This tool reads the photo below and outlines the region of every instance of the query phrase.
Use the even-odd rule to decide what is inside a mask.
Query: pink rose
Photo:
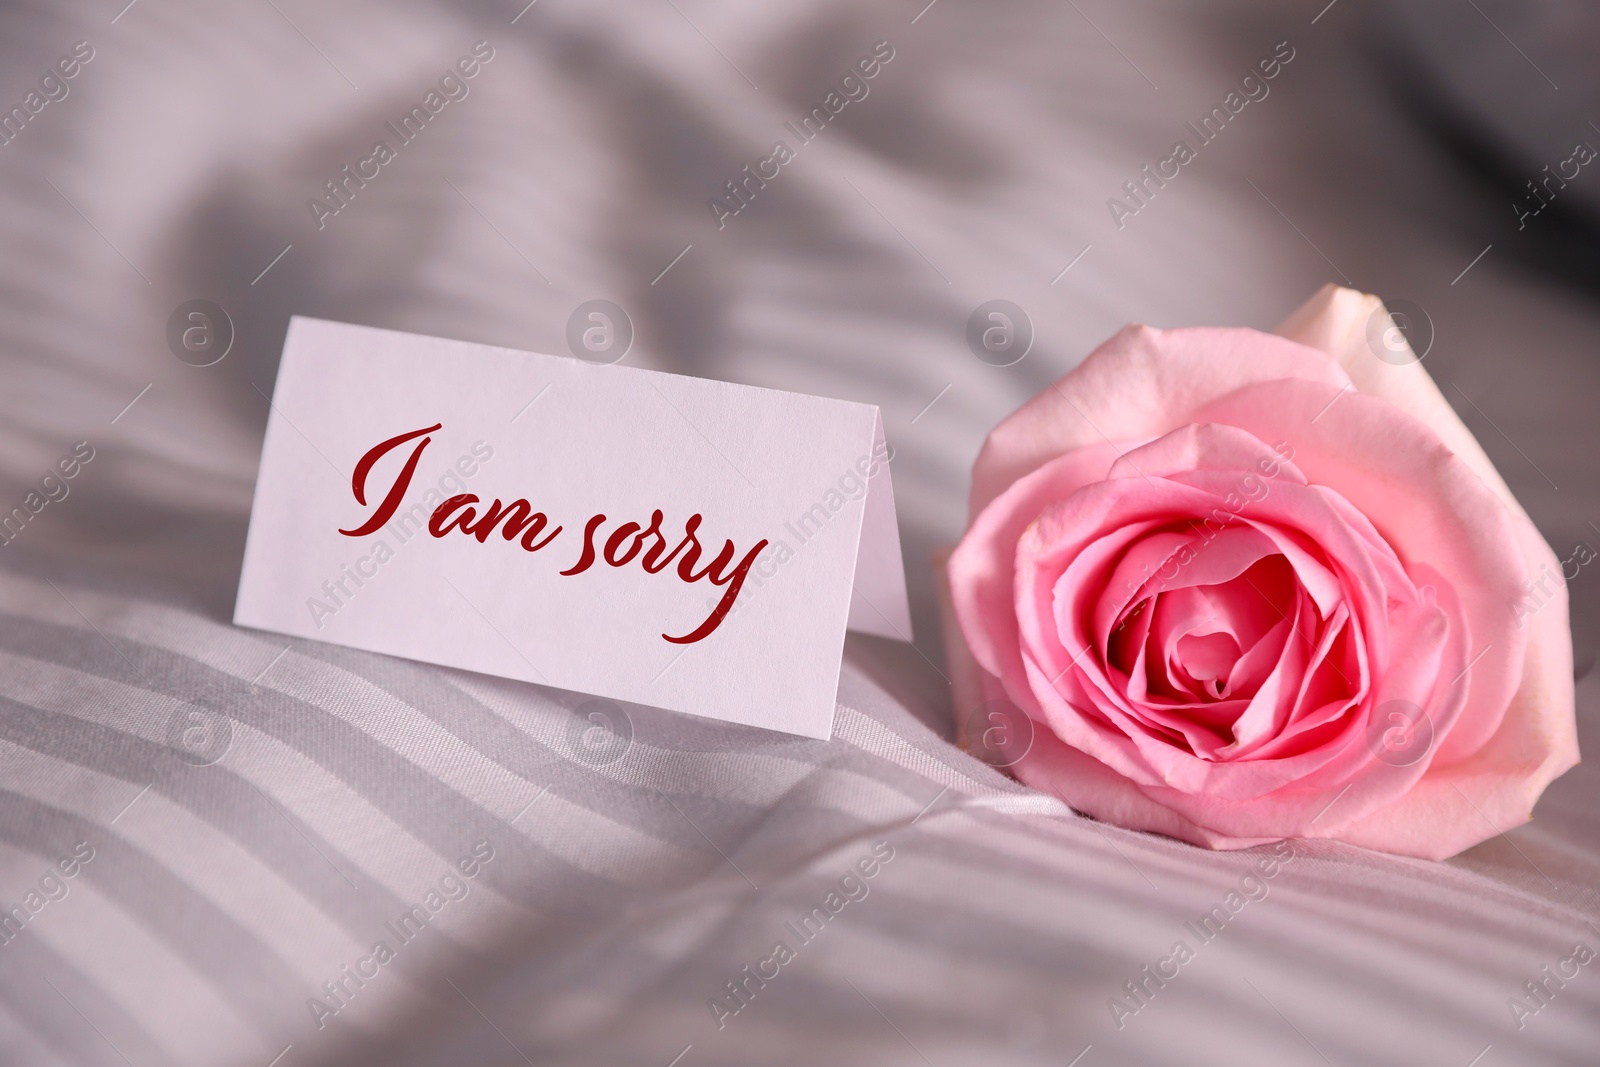
[[[974,467],[969,528],[947,564],[951,608],[966,643],[950,642],[961,710],[1016,706],[1033,736],[1010,753],[1018,778],[1101,820],[1226,850],[1284,838],[1331,838],[1391,852],[1441,859],[1526,821],[1544,786],[1578,761],[1566,594],[1555,556],[1408,348],[1380,360],[1368,340],[1369,321],[1385,314],[1377,298],[1329,285],[1271,335],[1247,329],[1128,327],[992,431]]]

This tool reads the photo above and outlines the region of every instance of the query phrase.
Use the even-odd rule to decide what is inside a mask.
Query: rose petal
[[[1517,545],[1531,577],[1559,573],[1561,565],[1476,440],[1444,398],[1420,361],[1395,363],[1380,359],[1368,339],[1368,325],[1374,317],[1388,314],[1378,297],[1328,284],[1277,328],[1277,334],[1329,353],[1344,368],[1359,391],[1383,399],[1425,423],[1500,498],[1512,516]],[[1570,659],[1570,621],[1566,610],[1551,604],[1540,610],[1532,631],[1517,693],[1507,714],[1535,714],[1555,725],[1572,718],[1573,684],[1571,669],[1560,664]],[[1563,765],[1558,774],[1578,762],[1575,728],[1547,731],[1551,765]],[[1481,732],[1462,731],[1440,758],[1446,761],[1467,758],[1486,742]],[[1409,351],[1402,334],[1397,340]]]
[[[1572,664],[1566,588],[1560,584],[1553,598],[1532,620],[1525,677],[1493,737],[1478,751],[1447,766],[1436,760],[1426,776],[1397,800],[1338,829],[1340,839],[1370,848],[1441,860],[1530,820],[1536,802],[1550,782],[1578,763],[1576,724],[1572,709]],[[1565,679],[1566,703],[1562,700],[1554,679]]]
[[[1226,850],[1243,849],[1281,839],[1275,835],[1241,838],[1210,829],[1153,800],[1127,779],[1093,758],[1063,743],[1042,727],[1036,731],[1030,752],[1013,767],[1021,781],[1033,788],[1059,797],[1073,808],[1106,823],[1131,829],[1158,833],[1212,849]]]
[[[1349,376],[1324,352],[1248,329],[1194,328],[1164,331],[1145,326],[1128,326],[1091,353],[1084,362],[1002,421],[989,435],[974,466],[969,512],[974,522],[988,504],[1022,478],[1052,460],[1082,448],[1102,447],[1109,441],[1144,441],[1195,421],[1189,415],[1199,407],[1248,383],[1293,377],[1340,387],[1350,386]]]
[[[1022,533],[1050,503],[1066,498],[1083,486],[1102,479],[1119,453],[1114,446],[1103,443],[1061,456],[1013,484],[975,519],[947,563],[952,605],[964,635],[979,665],[997,677],[1020,676],[1021,667],[1013,598],[1015,548]]]
[[[1026,710],[1038,710],[1060,737],[1145,787],[1170,788],[1163,794],[1188,815],[1205,807],[1207,796],[1246,801],[1299,781],[1307,792],[1299,807],[1310,806],[1324,782],[1336,788],[1370,757],[1359,743],[1359,726],[1348,726],[1339,735],[1341,742],[1277,759],[1218,763],[1203,759],[1146,730],[1149,721],[1117,679],[1108,677],[1084,618],[1059,604],[1058,591],[1074,584],[1061,578],[1074,562],[1112,532],[1155,517],[1201,513],[1214,496],[1167,479],[1125,479],[1091,484],[1046,511],[1024,534],[1018,546],[1016,606],[1025,683],[1004,679],[1008,693]],[[1324,543],[1345,545],[1354,557],[1364,551],[1365,541],[1352,532],[1338,529],[1338,514],[1324,504],[1324,494],[1309,487],[1288,484],[1256,505],[1263,518],[1315,524]],[[1370,594],[1378,613],[1389,610],[1383,589]],[[1361,793],[1373,805],[1393,798],[1388,792]],[[1429,692],[1408,692],[1419,703],[1427,705]],[[1376,586],[1376,570],[1362,579]],[[1419,668],[1431,661],[1428,655],[1418,655]],[[1352,559],[1350,565],[1361,569],[1362,559]],[[1085,594],[1091,608],[1095,594]]]
[[[1356,393],[1336,397],[1327,387],[1286,380],[1247,387],[1208,406],[1196,416],[1246,428],[1263,439],[1292,441],[1297,465],[1313,483],[1332,487],[1366,518],[1408,567],[1426,563],[1457,590],[1475,658],[1470,676],[1461,680],[1472,691],[1467,713],[1440,742],[1439,758],[1447,763],[1477,750],[1495,731],[1518,685],[1528,636],[1517,629],[1514,606],[1521,599],[1525,568],[1512,516],[1484,482],[1425,425],[1383,401]],[[1370,621],[1378,616],[1364,611],[1362,618]]]
[[[1328,283],[1277,327],[1275,334],[1328,353],[1340,364],[1358,391],[1383,400],[1426,425],[1517,514],[1525,514],[1476,439],[1458,417],[1411,348],[1404,334],[1387,326],[1389,312],[1378,297]],[[1381,328],[1397,349],[1383,348],[1387,359],[1380,357],[1371,337]]]

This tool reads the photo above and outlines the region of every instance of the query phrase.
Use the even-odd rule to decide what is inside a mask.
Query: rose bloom
[[[1128,327],[992,431],[974,467],[969,528],[946,566],[951,608],[965,642],[951,642],[952,667],[968,736],[999,723],[1006,761],[1021,780],[1100,820],[1227,850],[1284,838],[1329,838],[1396,853],[1441,859],[1526,821],[1544,786],[1578,761],[1567,597],[1556,558],[1372,296],[1328,286],[1271,335],[1245,329]],[[1368,341],[1371,323],[1386,328],[1380,345]]]

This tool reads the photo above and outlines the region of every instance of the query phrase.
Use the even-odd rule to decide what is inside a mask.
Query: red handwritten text
[[[608,516],[596,513],[584,524],[582,549],[577,560],[559,575],[578,576],[599,562],[618,569],[638,558],[645,573],[658,574],[675,564],[678,579],[692,585],[703,579],[727,588],[710,613],[696,628],[680,636],[662,635],[667,642],[690,645],[711,635],[729,614],[753,564],[769,542],[763,538],[741,556],[732,541],[727,539],[711,561],[700,566],[705,547],[698,538],[703,516],[695,512],[683,523],[683,536],[671,545],[662,528],[665,512],[655,508],[648,523],[623,521],[602,538],[600,531]],[[482,501],[478,494],[462,493],[441,502],[428,521],[429,534],[438,539],[456,531],[484,543],[497,530],[505,541],[518,540],[521,547],[531,553],[549,546],[564,529],[560,524],[550,528],[550,518],[521,497],[507,503],[498,498],[479,511]],[[381,441],[361,457],[352,476],[352,490],[358,504],[366,505],[366,483],[374,465],[390,452],[412,440],[417,442],[381,502],[364,524],[338,532],[351,537],[362,537],[384,526],[400,506],[422,453],[441,424],[435,424]]]

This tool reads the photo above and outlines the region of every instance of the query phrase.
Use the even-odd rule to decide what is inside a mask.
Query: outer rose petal
[[[999,676],[1021,676],[1022,662],[1013,596],[1015,547],[1025,528],[1052,502],[1066,498],[1081,487],[1104,479],[1119,453],[1113,445],[1102,443],[1075,450],[1039,467],[1006,489],[996,504],[975,517],[962,541],[949,558],[950,587],[957,612],[977,623],[968,629],[968,646],[981,668]]]
[[[968,519],[976,519],[988,503],[1024,476],[1051,460],[1077,449],[1110,441],[1133,442],[1151,440],[1191,421],[1188,413],[1247,384],[1296,377],[1343,387],[1351,385],[1347,374],[1321,352],[1248,329],[1195,328],[1167,331],[1136,325],[1128,326],[1089,355],[1082,364],[1007,417],[990,433],[974,466]]]
[[[1455,413],[1402,335],[1392,335],[1401,349],[1389,358],[1405,361],[1393,364],[1378,357],[1368,337],[1375,315],[1381,324],[1389,314],[1379,297],[1328,284],[1278,326],[1276,334],[1320,350],[1332,356],[1347,373],[1357,391],[1385,400],[1431,427],[1448,447],[1486,482],[1516,515],[1527,516],[1477,441]]]
[[[1279,840],[1274,836],[1256,838],[1236,837],[1207,828],[1150,799],[1135,785],[1098,761],[1070,747],[1042,729],[1035,735],[1033,752],[1017,766],[1018,777],[1029,786],[1062,798],[1073,808],[1113,825],[1160,833],[1216,850],[1235,850]]]
[[[1524,621],[1530,629],[1521,680],[1497,733],[1473,754],[1455,754],[1459,762],[1448,770],[1438,764],[1411,794],[1362,820],[1341,837],[1371,847],[1441,859],[1528,819],[1534,802],[1550,782],[1578,762],[1569,616],[1564,581],[1556,580],[1558,594]],[[1278,327],[1279,334],[1326,351],[1342,365],[1358,390],[1384,399],[1429,425],[1505,504],[1511,514],[1518,546],[1530,576],[1560,575],[1560,564],[1486,455],[1417,360],[1397,365],[1379,359],[1368,341],[1368,324],[1374,315],[1387,314],[1379,298],[1329,284]],[[1445,825],[1456,829],[1453,835],[1438,834]]]
[[[1529,821],[1535,803],[1549,783],[1578,762],[1572,707],[1526,695],[1530,687],[1526,683],[1513,700],[1498,731],[1477,754],[1449,768],[1434,767],[1411,791],[1389,805],[1358,820],[1338,833],[1340,839],[1366,847],[1435,859],[1447,858],[1494,835]],[[1529,648],[1527,670],[1539,676],[1560,674],[1572,678],[1570,640],[1540,644],[1536,635]],[[1558,615],[1564,630],[1568,620],[1565,586],[1561,586],[1558,604],[1553,598],[1539,614]]]
[[[1024,784],[1063,799],[1069,806],[1102,821],[1127,828],[1162,834],[1215,850],[1241,849],[1274,841],[1276,837],[1244,838],[1217,832],[1197,824],[1146,796],[1135,784],[1106,765],[1058,740],[1041,724],[1035,730],[1028,754],[1013,769]],[[999,680],[978,667],[958,640],[950,648],[950,666],[958,711],[966,713],[1009,698]],[[975,739],[985,723],[980,720],[967,729],[967,736]],[[953,634],[955,624],[946,604],[945,631]]]

